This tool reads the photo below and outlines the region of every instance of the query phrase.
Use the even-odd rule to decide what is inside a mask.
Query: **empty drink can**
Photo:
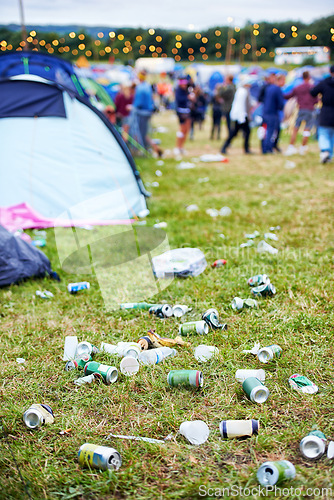
[[[254,377],[250,377],[245,379],[242,385],[244,391],[248,397],[252,402],[259,403],[261,404],[267,400],[269,396],[269,390],[261,381]]]
[[[117,470],[121,467],[122,463],[121,456],[118,451],[112,448],[108,447],[85,443],[80,448],[78,452],[78,460],[80,465],[93,468],[104,470],[111,469]]]
[[[309,433],[301,440],[300,445],[300,450],[303,456],[311,460],[315,460],[319,458],[324,455],[327,441],[325,435],[320,431],[315,430]]]
[[[157,304],[151,304],[144,302],[140,303],[124,303],[120,304],[120,309],[131,310],[129,309],[140,310],[148,310],[152,307],[157,306]]]
[[[167,304],[161,304],[152,307],[149,309],[149,313],[157,316],[160,318],[164,318],[171,317],[173,314],[173,310],[171,306]]]
[[[202,387],[204,382],[203,375],[201,371],[193,370],[173,370],[168,373],[167,380],[168,384],[174,387],[180,385],[184,384],[185,385],[189,385],[195,387]]]
[[[88,282],[80,282],[76,283],[69,283],[67,287],[68,291],[73,294],[74,293],[76,293],[81,290],[88,289],[90,288],[90,283]]]
[[[180,325],[179,329],[179,333],[182,335],[186,335],[195,333],[202,334],[207,334],[209,330],[208,324],[206,322],[202,320],[203,321],[196,321],[184,323]]]
[[[219,259],[215,261],[211,264],[211,267],[216,268],[222,267],[222,266],[226,265],[227,261],[223,259]]]
[[[224,439],[225,438],[246,437],[251,436],[254,434],[258,434],[259,426],[259,421],[251,419],[249,420],[225,420],[220,423],[219,427],[221,435]]]
[[[267,284],[265,283],[270,283],[270,280],[266,274],[262,274],[260,275],[256,275],[248,279],[248,285],[254,287],[258,287],[256,286]]]
[[[280,358],[282,353],[282,348],[279,346],[274,344],[274,345],[267,346],[262,348],[258,351],[257,356],[260,362],[265,363],[267,363],[275,358]]]
[[[286,460],[280,461],[269,461],[262,464],[259,468],[257,472],[257,478],[259,482],[262,486],[272,486],[281,482],[287,479],[292,479],[295,477],[296,473],[294,465],[290,462]]]
[[[240,369],[236,371],[235,377],[237,381],[241,383],[245,380],[250,377],[254,377],[261,381],[261,382],[265,381],[265,371],[262,369]]]
[[[206,310],[202,315],[202,320],[203,320],[207,323],[210,328],[215,330],[218,329],[222,329],[224,325],[220,324],[219,319],[219,315],[217,310],[213,308]]]
[[[94,356],[95,354],[99,352],[99,349],[95,346],[89,342],[85,341],[81,341],[83,342],[78,343],[76,350],[76,357],[84,357],[88,355],[90,356]]]
[[[276,294],[276,289],[273,284],[272,284],[269,282],[262,285],[254,287],[251,291],[254,296],[260,296],[264,297],[268,296],[272,296]]]
[[[185,305],[180,305],[178,304],[173,306],[173,315],[176,317],[181,317],[186,314],[186,313],[190,311],[190,309],[189,307]]]
[[[23,420],[26,426],[31,429],[35,429],[41,426],[41,425],[54,422],[53,412],[50,406],[45,404],[32,404],[25,412],[23,416]]]
[[[92,358],[88,355],[83,355],[85,356],[68,361],[65,366],[65,371],[70,371],[76,369],[80,369],[78,370],[84,369],[85,365],[90,361],[92,361]]]
[[[118,371],[116,367],[114,367],[106,365],[93,361],[91,361],[85,365],[84,371],[85,375],[89,375],[95,373],[99,374],[104,382],[105,384],[109,385],[117,380],[118,376]]]

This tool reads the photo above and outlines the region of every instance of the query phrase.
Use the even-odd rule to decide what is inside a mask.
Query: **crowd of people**
[[[331,66],[329,77],[314,85],[309,72],[305,70],[302,75],[302,83],[294,87],[292,91],[284,94],[285,74],[270,70],[255,96],[251,89],[255,79],[247,76],[235,86],[233,75],[227,75],[222,83],[217,84],[212,93],[206,92],[187,75],[180,78],[174,84],[165,77],[157,84],[149,84],[146,71],[138,72],[136,84],[131,82],[122,86],[115,99],[114,121],[121,131],[124,140],[146,150],[150,150],[158,156],[162,156],[163,152],[157,143],[150,136],[150,120],[153,113],[163,107],[168,109],[174,107],[179,124],[176,136],[174,155],[179,157],[185,154],[185,144],[188,138],[193,141],[196,126],[200,129],[209,110],[211,115],[210,139],[222,140],[221,153],[227,154],[235,138],[241,130],[243,137],[243,149],[245,154],[252,154],[250,143],[252,127],[257,126],[257,136],[260,141],[262,154],[282,153],[279,142],[282,123],[287,102],[294,102],[298,108],[293,126],[289,144],[284,153],[287,157],[298,153],[302,155],[306,154],[309,137],[314,129],[319,145],[321,162],[326,163],[333,157],[334,141],[334,66]],[[302,137],[299,149],[295,146],[300,128]],[[222,138],[223,122],[226,122],[226,136]]]

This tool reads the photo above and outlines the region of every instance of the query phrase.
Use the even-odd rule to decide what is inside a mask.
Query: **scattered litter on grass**
[[[157,364],[161,362],[166,358],[175,356],[177,353],[176,349],[167,347],[162,347],[160,348],[156,348],[143,351],[139,353],[138,359],[141,364],[148,365],[152,365]]]
[[[324,455],[326,448],[327,440],[325,434],[318,430],[315,430],[308,433],[301,441],[299,447],[302,455],[306,458],[310,460],[316,460],[320,458]]]
[[[230,160],[224,156],[220,154],[204,154],[199,157],[199,160],[202,162],[209,162],[207,163],[214,162],[221,162],[226,163]]]
[[[249,239],[253,239],[259,236],[260,235],[259,231],[255,230],[257,231],[252,232],[254,233],[249,233],[245,234],[245,238]]]
[[[265,363],[267,363],[271,361],[276,358],[280,358],[282,354],[282,348],[278,345],[274,344],[259,349],[257,353],[257,356],[260,362]]]
[[[170,130],[167,127],[163,126],[159,126],[155,128],[155,132],[158,133],[159,133],[163,134],[168,132]]]
[[[254,403],[261,404],[265,402],[268,398],[270,394],[268,389],[260,380],[255,377],[248,377],[242,382],[242,387],[249,400]]]
[[[206,209],[206,214],[207,214],[212,217],[214,218],[218,217],[219,213],[220,212],[216,209],[208,208],[210,209]]]
[[[16,362],[19,364],[21,364],[25,363],[26,360],[23,358],[16,358]]]
[[[299,374],[292,374],[294,375],[290,376],[288,380],[291,387],[296,390],[305,394],[313,394],[317,393],[319,389],[317,385],[316,385],[310,380],[306,377]]]
[[[255,341],[253,348],[249,350],[244,350],[241,352],[246,353],[250,353],[254,355],[258,355],[257,354],[260,348],[260,343],[256,342]]]
[[[160,170],[156,170],[155,173],[156,176],[161,177],[163,175],[161,171]]]
[[[223,239],[226,239],[226,237],[223,233],[219,233],[219,235],[218,236]]]
[[[74,380],[74,384],[78,385],[79,386],[87,384],[90,384],[96,379],[95,374],[91,374],[83,377],[77,378],[79,379]]]
[[[212,268],[217,268],[222,267],[227,264],[227,261],[224,259],[218,259],[214,261],[211,265]]]
[[[122,374],[128,376],[132,376],[136,374],[139,370],[139,363],[137,359],[131,356],[127,356],[122,359],[122,360],[120,364],[120,370]]]
[[[278,249],[275,248],[268,244],[266,241],[262,240],[258,243],[257,250],[260,253],[268,253],[274,255],[278,253]]]
[[[219,215],[226,217],[226,216],[230,216],[232,214],[232,210],[229,207],[225,206],[223,207],[219,210]]]
[[[231,305],[234,310],[241,310],[244,308],[257,308],[258,306],[258,304],[256,300],[248,298],[249,299],[242,299],[238,297],[235,297],[232,301]]]
[[[98,469],[102,470],[106,470],[111,469],[118,470],[122,464],[122,460],[121,456],[118,451],[112,448],[108,447],[85,443],[80,448],[78,452],[78,461],[81,466],[85,467]]]
[[[251,293],[256,297],[265,297],[272,296],[276,294],[276,289],[274,285],[269,282],[266,282],[266,283],[259,286],[254,287],[251,289]]]
[[[264,201],[261,202],[261,206],[266,206],[268,202],[264,200]]]
[[[30,429],[36,429],[45,424],[54,423],[54,418],[52,409],[49,405],[45,404],[33,404],[23,413],[23,420],[26,426]]]
[[[330,441],[328,445],[327,454],[327,458],[329,459],[333,459],[334,457],[334,441]]]
[[[254,245],[254,241],[252,240],[248,240],[250,241],[245,242],[241,244],[240,243],[240,248],[250,247]]]
[[[67,289],[71,294],[74,294],[78,292],[78,291],[85,290],[90,288],[90,283],[85,281],[86,282],[70,283],[68,284]]]
[[[246,420],[224,420],[219,424],[219,428],[222,438],[227,439],[251,437],[253,434],[257,435],[259,428],[259,421],[252,419],[248,419]]]
[[[265,371],[262,369],[239,369],[238,371],[237,369],[235,376],[236,380],[240,383],[243,383],[243,381],[250,377],[254,377],[261,381],[261,382],[265,381]],[[244,352],[250,352],[253,354],[255,354],[251,351],[241,351]]]
[[[164,440],[160,440],[152,438],[137,436],[125,435],[109,434],[106,439],[112,438],[123,439],[128,440],[141,441],[153,444],[165,444],[168,440],[172,439],[170,435],[165,438]]]
[[[152,260],[153,272],[157,278],[168,278],[176,276],[181,278],[192,277],[196,277],[204,271],[207,265],[204,253],[199,248],[192,248],[184,247],[186,248],[181,248],[170,250],[158,256],[153,257]]]
[[[151,183],[151,187],[159,187],[159,182],[157,181],[155,181]]]
[[[205,183],[210,181],[210,178],[209,177],[205,177],[203,178],[198,178],[198,183]]]
[[[70,427],[69,429],[61,430],[59,433],[59,435],[67,435],[71,433],[72,429]]]
[[[188,322],[184,323],[179,326],[179,333],[182,335],[196,334],[196,333],[201,335],[206,334],[204,335],[208,334],[209,328],[208,324],[203,320],[201,321],[196,321]]]
[[[173,315],[176,317],[180,317],[184,315],[192,309],[185,305],[184,305],[177,304],[173,306]]]
[[[211,346],[200,344],[195,348],[194,355],[196,360],[200,362],[206,362],[212,358],[213,357],[218,355],[219,353],[219,349],[215,346]]]
[[[210,431],[207,425],[204,421],[200,420],[196,420],[194,421],[186,421],[181,424],[179,429],[179,433],[185,437],[191,444],[198,445],[202,444],[206,442],[209,436]]]
[[[157,166],[162,166],[166,163],[162,160],[158,160],[156,163]]]
[[[156,223],[152,226],[155,228],[167,228],[167,222],[159,222],[157,223]]]
[[[199,209],[198,205],[194,204],[193,204],[186,206],[186,211],[189,212],[198,211]]]
[[[278,226],[273,226],[269,228],[271,232],[272,231],[279,231],[281,228],[281,226],[277,225]]]
[[[279,239],[277,235],[271,232],[267,232],[263,234],[265,239],[269,239],[274,241],[278,241]]]
[[[288,160],[287,159],[284,165],[285,169],[294,169],[296,167],[296,163],[292,161]]]
[[[294,479],[296,472],[294,465],[290,462],[286,460],[282,460],[278,461],[274,461],[272,462],[268,461],[262,464],[259,468],[257,472],[257,478],[259,482],[262,486],[270,487],[280,483],[285,480]]]
[[[43,299],[49,299],[53,297],[54,295],[50,291],[44,290],[46,291],[41,291],[37,290],[36,292],[36,296],[38,296]]]
[[[222,329],[227,330],[227,325],[225,324],[221,324],[219,320],[219,314],[217,310],[213,308],[210,308],[202,314],[202,318],[212,330]]]
[[[204,380],[202,372],[197,370],[172,370],[168,373],[167,380],[168,384],[173,387],[177,386],[182,385],[199,388],[203,387]]]
[[[190,169],[195,168],[195,163],[182,161],[176,166],[177,169],[182,170]]]
[[[77,336],[66,336],[65,339],[64,350],[63,361],[67,361],[71,360],[75,358],[78,344],[78,340]]]
[[[270,283],[270,281],[269,277],[265,274],[259,274],[261,275],[256,275],[249,278],[247,282],[249,286],[254,287],[268,283]]]

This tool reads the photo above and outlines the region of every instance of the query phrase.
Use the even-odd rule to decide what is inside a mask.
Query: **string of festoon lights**
[[[13,32],[10,40],[4,39],[0,41],[0,48],[2,52],[27,50],[48,52],[49,54],[66,55],[74,57],[84,56],[89,59],[96,59],[112,57],[119,57],[133,59],[143,56],[160,57],[173,57],[176,62],[187,59],[191,62],[195,60],[201,60],[206,61],[210,58],[223,59],[227,62],[237,59],[241,61],[250,53],[253,60],[257,60],[263,56],[267,59],[274,58],[275,52],[268,47],[262,46],[258,43],[261,37],[260,25],[256,23],[245,28],[232,25],[233,18],[228,18],[229,23],[227,27],[213,31],[211,37],[207,34],[203,35],[199,32],[176,34],[169,32],[165,36],[153,28],[143,31],[136,35],[132,33],[131,37],[126,37],[123,33],[109,32],[98,32],[96,37],[72,31],[58,38],[50,39],[51,34],[43,33],[37,34],[36,30],[31,30],[25,40],[20,39],[17,32]],[[314,33],[307,33],[303,36],[299,35],[297,26],[292,25],[288,33],[284,32],[275,27],[272,28],[273,40],[277,39],[276,46],[282,46],[283,40],[301,38],[300,45],[310,42],[315,42],[319,37]],[[334,28],[329,28],[328,43],[334,42]],[[329,47],[324,47],[323,51],[330,51]]]

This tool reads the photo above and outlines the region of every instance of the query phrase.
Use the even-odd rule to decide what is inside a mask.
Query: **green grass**
[[[63,348],[65,335],[76,335],[99,346],[102,341],[136,340],[152,327],[160,334],[173,337],[178,333],[178,319],[159,320],[146,313],[111,310],[105,305],[96,276],[67,274],[60,267],[53,230],[48,230],[48,243],[45,251],[63,281],[33,280],[0,290],[1,366],[1,417],[7,433],[0,431],[0,498],[28,499],[17,470],[18,465],[29,493],[33,499],[197,499],[202,488],[257,487],[256,470],[264,460],[288,459],[296,465],[296,479],[281,486],[303,489],[303,495],[289,491],[281,498],[333,498],[324,492],[305,496],[307,488],[332,488],[334,497],[333,462],[325,457],[314,463],[303,460],[298,448],[301,437],[317,427],[334,440],[333,391],[333,248],[333,164],[319,164],[317,144],[311,141],[308,155],[292,157],[296,168],[288,169],[283,155],[261,156],[255,132],[251,139],[254,156],[243,156],[240,138],[230,148],[229,163],[197,163],[193,170],[177,170],[175,160],[170,156],[158,167],[155,159],[138,158],[137,162],[145,182],[159,181],[159,187],[150,187],[148,226],[160,220],[168,222],[167,233],[171,248],[186,246],[200,247],[206,255],[208,267],[199,277],[182,280],[175,279],[163,292],[147,300],[187,304],[193,308],[187,319],[200,319],[201,313],[209,307],[216,307],[229,330],[191,338],[192,348],[201,343],[219,346],[219,358],[202,365],[197,364],[191,349],[178,349],[178,356],[153,367],[142,367],[134,378],[119,377],[113,386],[95,385],[76,388],[73,382],[78,373],[64,371]],[[115,447],[122,455],[123,465],[116,473],[79,468],[77,458],[78,448],[85,442]],[[250,297],[247,277],[260,273],[267,273],[278,291],[276,297],[261,300],[259,309],[236,313],[229,307],[234,296]],[[234,377],[237,368],[262,368],[266,369],[266,380],[271,396],[262,406],[249,402]],[[245,234],[256,229],[263,233],[276,224],[280,226],[277,256],[258,254],[255,248],[239,249]],[[246,440],[223,440],[219,434],[219,422],[224,419],[260,419],[260,434]],[[55,423],[31,433],[22,422],[23,412],[36,401],[51,404],[55,414]],[[205,384],[201,391],[168,387],[166,380],[169,369],[202,369]],[[181,422],[194,419],[204,420],[210,428],[209,441],[198,447],[190,445],[178,432]],[[262,366],[255,357],[241,352],[252,347],[256,340],[263,346],[277,342],[283,349],[282,358]],[[221,144],[209,141],[209,118],[203,131],[195,130],[195,141],[187,143],[189,159],[204,152],[218,152]],[[288,387],[288,376],[297,372],[306,375],[319,386],[318,395],[302,395]],[[169,127],[168,133],[155,135],[161,138],[163,148],[174,148],[176,120],[172,113],[154,116],[154,124]],[[110,432],[161,439],[172,433],[174,440],[161,445],[107,438]],[[75,295],[67,294],[67,282],[90,280],[91,289]],[[232,210],[232,216],[212,219],[204,210],[229,206]],[[54,299],[45,302],[34,295],[37,289],[53,291]],[[229,260],[225,268],[213,269],[209,265],[218,257]],[[119,359],[98,353],[97,360],[119,366]],[[199,207],[199,212],[186,212],[185,207],[195,202]],[[17,356],[27,359],[23,366],[16,362]],[[211,182],[197,183],[200,177],[209,177]],[[245,498],[247,494],[232,495],[223,498]],[[59,431],[71,428],[69,435],[60,435]],[[163,171],[163,177],[154,176],[157,168]],[[287,134],[283,132],[282,145],[287,144]],[[255,490],[249,498],[262,498]]]

